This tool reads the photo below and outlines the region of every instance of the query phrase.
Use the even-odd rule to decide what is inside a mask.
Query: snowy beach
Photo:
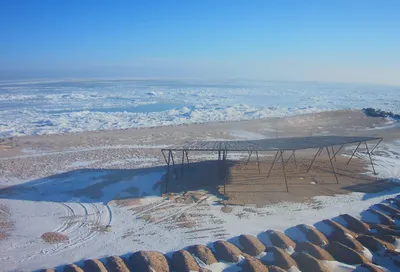
[[[94,83],[88,87],[86,83],[9,84],[1,83],[1,134],[4,138],[0,144],[0,199],[4,237],[0,241],[0,263],[6,271],[22,270],[27,271],[50,267],[57,267],[91,258],[99,259],[113,255],[124,255],[139,250],[156,250],[166,254],[194,244],[208,244],[221,238],[234,242],[237,235],[252,234],[268,244],[261,233],[268,229],[283,231],[292,238],[301,239],[290,229],[297,224],[312,225],[323,219],[335,217],[345,212],[358,218],[369,217],[361,212],[389,197],[395,197],[400,191],[400,187],[394,186],[399,180],[400,130],[395,120],[384,118],[370,118],[358,109],[373,105],[396,113],[400,104],[395,97],[396,88],[388,87],[387,92],[378,92],[372,87],[357,87],[343,98],[337,90],[334,98],[329,96],[339,86],[323,85],[311,85],[291,92],[288,83],[271,83],[270,87],[251,86],[166,86],[162,84],[143,87],[144,82]],[[314,135],[377,136],[385,138],[373,156],[378,176],[373,175],[363,149],[358,152],[356,161],[348,166],[349,171],[360,172],[359,180],[390,179],[394,187],[368,192],[329,186],[329,190],[316,189],[315,194],[301,197],[290,196],[282,203],[234,205],[240,198],[227,200],[211,191],[199,190],[192,192],[189,200],[184,191],[165,196],[161,188],[166,170],[160,149],[194,140],[245,140]],[[55,243],[43,239],[44,233],[60,233],[68,240]],[[191,161],[216,160],[216,154],[205,153],[191,154]],[[311,171],[311,179],[331,182],[332,176]],[[232,153],[228,159],[235,161],[246,160],[248,154]],[[350,145],[343,149],[342,158],[346,159],[356,146]],[[359,183],[341,176],[343,184],[353,185]],[[260,154],[261,160],[271,159],[273,154]],[[105,91],[98,90],[104,83],[108,86]],[[313,158],[304,153],[305,162]],[[273,94],[262,88],[274,88]],[[315,184],[312,180],[306,187]],[[282,177],[276,176],[277,183]]]

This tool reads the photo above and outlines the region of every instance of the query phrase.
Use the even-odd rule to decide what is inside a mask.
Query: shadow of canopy
[[[306,172],[309,161],[299,159],[297,165],[291,164],[287,165],[288,182],[291,190],[286,192],[282,169],[274,169],[269,179],[265,178],[271,163],[264,160],[261,164],[261,174],[257,169],[257,164],[253,162],[246,164],[242,162],[227,160],[227,169],[226,194],[223,194],[224,181],[220,171],[220,162],[215,160],[198,162],[192,162],[184,167],[177,167],[177,177],[174,170],[169,172],[168,194],[178,194],[190,191],[201,191],[215,195],[225,200],[227,204],[248,204],[267,205],[284,201],[295,202],[302,202],[314,196],[321,195],[332,195],[353,192],[367,192],[365,198],[375,197],[377,192],[384,194],[400,188],[384,180],[378,180],[359,174],[358,162],[362,168],[361,162],[355,161],[353,171],[340,160],[336,162],[338,174],[341,178],[341,184],[337,184],[326,162],[317,160],[316,165],[310,172]],[[14,199],[34,201],[92,203],[96,202],[107,203],[113,200],[136,199],[146,197],[157,197],[162,196],[165,190],[167,176],[165,167],[149,167],[138,169],[85,169],[66,172],[34,180],[0,189],[0,199]]]
[[[85,169],[77,170],[61,173],[11,186],[0,189],[0,199],[15,199],[35,201],[60,202],[77,202],[86,203],[97,202],[108,203],[109,201],[118,199],[152,197],[161,196],[165,189],[166,168],[162,166],[137,169]],[[191,163],[190,170],[191,175],[186,177],[183,183],[181,179],[170,178],[169,187],[169,193],[179,193],[187,191],[204,190],[213,194],[217,193],[216,188],[223,183],[217,171],[217,164],[213,161],[205,161],[203,162]],[[185,168],[185,173],[188,172]]]

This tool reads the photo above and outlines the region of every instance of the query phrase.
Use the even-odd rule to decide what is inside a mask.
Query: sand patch
[[[16,144],[12,137],[8,138],[0,139],[0,151],[5,151],[13,148],[16,147]]]
[[[113,202],[119,207],[127,207],[139,205],[141,204],[141,199],[139,198],[125,198],[123,199],[114,199]]]
[[[7,205],[1,204],[0,205],[0,241],[10,236],[14,228],[14,223],[11,219],[11,212]]]
[[[60,233],[54,232],[47,232],[43,234],[42,233],[41,238],[48,243],[53,244],[65,242],[69,240],[69,239],[67,236]]]
[[[285,169],[289,191],[287,193],[282,165],[278,162],[273,164],[271,158],[267,156],[261,157],[259,172],[257,162],[252,161],[248,163],[232,160],[226,161],[226,182],[222,179],[221,168],[217,160],[211,161],[191,162],[189,171],[185,171],[176,177],[173,170],[163,178],[168,179],[168,189],[169,193],[165,195],[179,203],[188,204],[196,202],[194,191],[203,191],[223,198],[223,205],[245,205],[252,204],[256,207],[264,207],[268,205],[284,202],[310,203],[313,209],[319,210],[325,208],[318,200],[314,203],[312,198],[316,196],[334,196],[340,194],[348,194],[352,192],[374,193],[393,188],[393,184],[364,174],[368,165],[364,160],[354,157],[351,163],[347,165],[348,158],[338,155],[333,162],[339,183],[338,184],[325,150],[316,159],[310,170],[307,172],[316,150],[301,150],[296,152],[296,164],[291,160],[286,164]],[[247,208],[245,213],[256,213],[255,209]],[[263,155],[274,155],[274,152],[263,152]],[[290,155],[285,153],[284,159],[286,162]],[[175,195],[186,191],[191,191],[179,196]],[[238,214],[239,219],[246,215]],[[272,166],[271,174],[267,177]]]
[[[233,210],[233,208],[229,206],[223,206],[222,208],[221,206],[221,211],[224,213],[231,213]]]
[[[99,225],[95,225],[91,227],[91,230],[94,231],[102,233],[109,232],[111,231],[111,225],[105,225],[97,224]]]
[[[137,219],[141,219],[145,221],[151,223],[153,223],[157,220],[149,214],[144,214],[137,217],[139,218]]]
[[[195,220],[192,219],[191,216],[185,213],[183,213],[176,218],[176,223],[179,227],[184,228],[193,228],[196,224]]]

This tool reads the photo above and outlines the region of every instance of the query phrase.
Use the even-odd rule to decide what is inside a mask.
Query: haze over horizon
[[[400,2],[392,0],[384,1],[250,1],[118,1],[118,3],[102,1],[25,1],[18,0],[0,2],[0,34],[2,38],[0,45],[0,79],[48,78],[123,77],[231,79],[284,80],[351,82],[400,85],[400,54],[398,50],[400,46]]]

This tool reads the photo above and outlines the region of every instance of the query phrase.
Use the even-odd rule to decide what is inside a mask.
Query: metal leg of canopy
[[[163,156],[166,163],[168,164],[168,162],[164,152],[164,150],[161,150]]]
[[[370,152],[372,154],[379,144],[382,142],[383,138],[382,137],[379,141]]]
[[[249,151],[249,156],[247,160],[246,165],[249,163],[252,153],[252,151]]]
[[[280,151],[277,151],[276,155],[275,156],[269,171],[266,179],[268,179],[271,173],[272,169],[274,165],[277,160],[278,154]]]
[[[296,168],[297,168],[297,163],[295,153],[296,150],[293,150],[293,157]]]
[[[285,165],[286,166],[290,159],[293,157],[294,161],[294,162],[296,165],[297,168],[297,164],[295,156],[295,150],[293,150],[289,158],[286,160]]]
[[[226,167],[225,169],[227,154],[227,150],[224,150],[223,153],[223,161],[222,159],[223,165],[222,169],[223,173],[222,171],[222,176],[224,183],[224,194],[226,194],[226,182],[227,178],[226,173]]]
[[[223,174],[224,160],[225,152],[224,150],[220,150],[219,153],[220,157],[219,164],[220,178],[223,179]]]
[[[184,149],[182,150],[181,167],[181,176],[183,177],[184,170],[185,160],[186,159],[188,169],[189,167],[190,169],[190,162],[188,156],[188,151]],[[167,163],[168,165],[168,163],[165,156],[163,150],[162,153]]]
[[[174,171],[176,178],[178,178],[178,175],[176,167],[175,162],[172,151],[170,150],[172,162]]]
[[[320,148],[319,149],[315,155],[312,161],[307,170],[307,174],[308,173],[312,166],[316,158],[321,152],[321,151],[323,148],[322,147]]]
[[[281,151],[278,151],[279,154],[278,155],[277,160],[280,160],[280,157],[283,155],[279,152]]]
[[[165,188],[166,194],[169,189],[169,181],[172,169],[174,178],[180,178],[178,171],[183,176],[185,172],[185,159],[190,168],[190,162],[188,156],[188,149],[184,148],[177,148],[175,149],[162,149],[161,151],[164,159],[167,165],[167,172]],[[333,173],[338,184],[339,182],[335,167],[334,161],[337,161],[336,155],[342,150],[345,145],[352,142],[346,143],[342,142],[342,145],[335,151],[334,143],[328,144],[320,147],[314,156],[307,170],[308,173],[315,162],[316,157],[321,155],[325,148],[328,155]],[[286,171],[286,166],[292,159],[297,167],[296,157],[295,153],[296,149],[287,150],[288,151],[292,151],[290,155],[286,160],[284,157],[284,153],[286,150],[282,149],[277,150],[269,170],[266,178],[269,178],[277,161],[281,161],[284,174],[286,188],[288,192],[288,177]],[[219,167],[221,177],[224,181],[224,193],[226,193],[226,185],[228,176],[227,167],[227,157],[228,149],[220,144],[219,149],[192,149],[196,151],[218,151],[218,169]],[[354,156],[357,156],[357,152],[364,141],[367,154],[373,170],[374,174],[377,174],[372,158],[373,153],[382,141],[384,138],[374,138],[374,140],[379,140],[377,144],[371,149],[368,145],[367,141],[372,141],[367,139],[359,139],[361,142],[355,142],[357,146],[346,163],[349,164]],[[256,153],[258,172],[261,173],[261,169],[258,151],[269,151],[260,148],[260,150],[248,148],[249,149],[240,149],[231,151],[247,151],[249,156],[247,159],[246,164],[250,162],[252,154]],[[176,157],[179,161],[179,153],[182,152],[181,163],[181,171],[179,171],[179,167],[175,162]],[[176,156],[174,159],[174,151]],[[168,158],[166,153],[166,152],[168,152]]]
[[[187,163],[188,164],[188,168],[190,168],[190,164],[188,156],[188,151],[187,150],[185,151]]]
[[[169,180],[170,164],[170,159],[171,151],[169,151],[168,154],[168,160],[166,160],[167,162],[167,169],[166,184],[165,193],[168,193],[168,184]],[[165,156],[163,152],[164,157],[165,159]]]
[[[185,152],[185,150],[182,150],[182,154],[181,169],[181,176],[183,176],[184,166]]]
[[[335,176],[335,178],[337,182],[338,185],[339,183],[338,178],[333,164],[332,159],[330,155],[329,149],[327,145],[326,148],[330,162],[332,169],[333,172]]]
[[[331,146],[332,152],[333,157],[332,157],[336,162],[336,157],[334,155],[335,153],[333,145]]]
[[[357,146],[353,153],[352,154],[349,160],[346,164],[347,165],[348,165],[355,154],[362,142],[360,142]]]
[[[283,170],[285,182],[286,187],[286,191],[289,192],[289,190],[288,186],[286,173],[285,168],[285,164],[283,158],[283,151],[280,151],[281,155],[281,159]]]
[[[344,146],[344,143],[333,155],[333,156],[335,159],[336,162],[336,156]]]
[[[172,150],[169,150],[168,153],[168,159],[166,159],[164,152],[162,152],[165,160],[166,160],[167,164],[167,169],[166,184],[166,188],[165,193],[168,193],[168,185],[169,181],[170,169],[171,162],[172,160],[172,164],[174,172],[176,177],[178,177],[178,175],[174,159],[173,155]]]
[[[367,153],[369,157],[370,161],[373,171],[373,172],[376,176],[377,174],[375,170],[373,162],[371,156],[368,146],[366,141],[364,142],[365,144],[365,148],[366,146]]]

